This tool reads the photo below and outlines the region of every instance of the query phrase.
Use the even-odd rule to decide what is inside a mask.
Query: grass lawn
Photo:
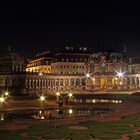
[[[116,121],[101,122],[95,121],[86,121],[80,122],[80,123],[76,125],[80,127],[85,127],[88,129],[82,130],[78,130],[70,129],[70,126],[73,126],[73,124],[69,124],[57,126],[41,125],[32,125],[29,129],[11,131],[1,130],[0,133],[0,139],[5,140],[36,140],[40,137],[41,137],[45,140],[48,140],[57,139],[57,140],[65,138],[73,140],[87,140],[91,138],[89,137],[93,137],[98,138],[104,140],[115,140],[119,139],[125,134],[129,134],[129,139],[132,140],[139,140],[140,138],[140,134],[135,134],[134,130],[135,130],[140,127],[140,113],[139,113],[132,115],[123,117],[123,119]],[[25,136],[22,134],[26,134]]]

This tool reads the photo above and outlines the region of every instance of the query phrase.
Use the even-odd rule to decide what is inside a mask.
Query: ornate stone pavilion
[[[104,52],[94,53],[92,54],[88,52],[86,48],[78,48],[80,49],[75,51],[73,47],[67,47],[66,50],[55,54],[51,59],[52,60],[49,64],[51,71],[48,73],[42,71],[41,72],[26,71],[27,67],[24,63],[21,67],[21,63],[16,63],[22,61],[18,56],[20,61],[12,59],[13,57],[11,54],[8,58],[10,62],[6,67],[11,67],[10,71],[4,72],[3,70],[0,74],[0,88],[1,92],[5,90],[9,90],[14,94],[40,94],[45,93],[68,92],[89,92],[104,91],[108,90],[112,91],[112,90],[116,91],[121,90],[140,90],[140,58],[126,58],[125,53]],[[1,58],[3,65],[0,65],[0,67],[4,68],[4,61],[5,57]],[[35,58],[34,61],[30,61],[29,65],[32,65],[32,62],[35,62]],[[48,64],[49,63],[43,62],[43,66]],[[36,65],[34,65],[34,69],[36,69]],[[12,52],[7,53],[10,54]],[[39,56],[37,59],[39,60]],[[38,64],[37,67],[38,69]]]
[[[86,84],[87,89],[89,90],[93,90],[93,91],[97,89],[100,90],[124,90],[135,89],[135,90],[140,88],[140,63],[139,58],[127,59],[123,53],[114,53],[104,52],[102,53],[95,53],[93,54],[89,57],[88,70],[90,76],[88,78]]]
[[[89,58],[88,69],[90,76],[87,80],[87,88],[90,90],[100,89],[100,90],[104,89],[109,90],[125,89],[129,87],[125,86],[128,85],[127,81],[128,69],[128,64],[125,59],[121,53],[114,53],[104,52],[102,53],[96,53],[92,54]],[[124,74],[120,76],[119,77],[118,73]]]

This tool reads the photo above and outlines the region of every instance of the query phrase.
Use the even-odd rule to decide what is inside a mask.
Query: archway
[[[102,89],[106,89],[107,83],[107,78],[105,77],[101,77],[100,80],[100,88]]]

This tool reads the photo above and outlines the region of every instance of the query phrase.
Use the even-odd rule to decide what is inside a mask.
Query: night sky
[[[26,2],[21,0],[17,1],[6,1],[0,4],[0,50],[11,44],[13,51],[27,57],[33,56],[37,53],[50,49],[51,50],[60,50],[67,46],[72,46],[87,47],[93,51],[97,50],[122,50],[124,45],[126,46],[129,55],[140,56],[140,1],[121,0],[107,1],[99,0],[95,2],[93,1],[92,3],[87,0],[82,3],[66,1],[64,2],[58,2],[52,1],[52,2],[35,1],[35,0]]]

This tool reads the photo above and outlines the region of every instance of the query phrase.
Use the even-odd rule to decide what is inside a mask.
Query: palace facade
[[[104,52],[92,53],[87,50],[87,48],[82,48],[66,47],[65,50],[56,53],[52,53],[48,51],[39,54],[34,58],[29,60],[24,63],[22,62],[20,57],[15,57],[18,59],[12,59],[14,54],[10,51],[7,52],[9,57],[1,56],[2,63],[0,66],[0,69],[3,68],[3,71],[0,72],[0,88],[1,92],[7,90],[11,91],[14,94],[31,94],[29,95],[35,94],[63,92],[92,92],[101,91],[136,90],[140,89],[140,58],[127,58],[125,53],[115,52]],[[9,66],[5,63],[5,73],[4,70],[4,63],[8,61],[6,60],[10,60]],[[10,67],[10,70],[7,68]]]

